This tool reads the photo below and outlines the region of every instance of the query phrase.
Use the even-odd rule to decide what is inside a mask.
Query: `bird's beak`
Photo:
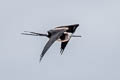
[[[83,37],[80,35],[71,35],[71,37]]]

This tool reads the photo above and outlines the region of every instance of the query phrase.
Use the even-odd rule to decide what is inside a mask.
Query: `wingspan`
[[[52,34],[49,40],[45,46],[40,56],[40,61],[41,61],[43,57],[52,44],[63,34],[65,30],[57,30],[59,31],[55,31],[55,33],[56,34]],[[54,33],[54,32],[53,32],[53,33]]]

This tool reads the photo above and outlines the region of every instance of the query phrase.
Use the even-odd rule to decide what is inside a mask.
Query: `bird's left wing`
[[[57,30],[53,32],[55,34],[52,34],[49,40],[46,44],[40,56],[40,61],[41,61],[43,57],[52,44],[63,34],[65,30]]]
[[[61,52],[60,50],[61,55],[62,55],[65,48],[70,40],[69,38],[69,40],[65,42],[61,42]]]

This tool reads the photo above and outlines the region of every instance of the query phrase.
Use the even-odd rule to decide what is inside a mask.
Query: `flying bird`
[[[66,46],[71,38],[72,37],[82,37],[79,35],[73,35],[73,34],[76,30],[79,25],[80,24],[75,24],[71,25],[61,26],[55,28],[48,31],[48,34],[43,34],[34,32],[24,31],[26,33],[21,33],[25,35],[40,36],[44,36],[49,38],[49,40],[46,44],[40,56],[40,61],[41,61],[43,57],[52,44],[56,41],[60,41],[61,43],[61,48],[60,53],[63,54],[63,52]]]

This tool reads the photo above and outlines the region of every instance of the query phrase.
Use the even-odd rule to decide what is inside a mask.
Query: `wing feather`
[[[60,50],[61,55],[62,55],[67,45],[70,40],[69,38],[69,40],[65,42],[61,42],[61,52]]]
[[[64,28],[64,27],[69,29],[65,32],[69,32],[74,33],[77,28],[79,25],[80,24],[73,24],[73,25],[61,26],[55,28]]]
[[[63,34],[65,30],[58,30],[57,33],[53,34],[52,35],[49,40],[46,44],[40,56],[40,61],[41,61],[43,57],[52,44]]]

